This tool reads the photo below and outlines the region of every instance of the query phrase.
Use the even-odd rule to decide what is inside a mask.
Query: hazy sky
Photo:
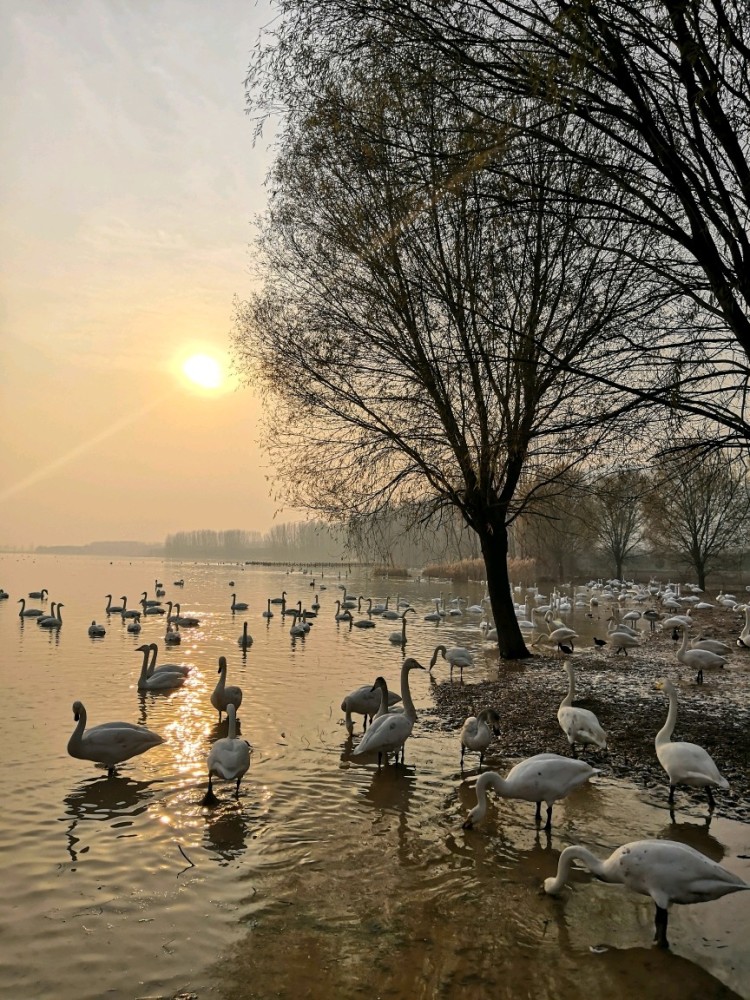
[[[244,111],[244,80],[252,47],[273,14],[266,3],[240,0],[4,0],[0,6],[0,58],[3,68],[0,124],[3,154],[0,160],[0,545],[83,543],[103,539],[162,540],[170,532],[198,528],[268,530],[275,511],[258,445],[258,405],[248,390],[203,391],[189,385],[180,365],[194,351],[208,351],[227,362],[233,295],[246,296],[253,285],[249,270],[253,218],[264,206],[265,151],[252,146],[252,126]]]

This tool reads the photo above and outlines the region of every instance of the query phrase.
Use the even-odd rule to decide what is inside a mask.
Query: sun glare
[[[182,367],[182,371],[189,381],[205,389],[217,389],[222,385],[223,377],[221,365],[215,358],[205,354],[194,354],[185,360]]]

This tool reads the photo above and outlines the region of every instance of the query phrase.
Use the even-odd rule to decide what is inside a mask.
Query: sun
[[[220,388],[224,378],[221,363],[214,357],[204,353],[196,353],[187,358],[182,365],[182,372],[190,382],[204,389],[213,390]]]

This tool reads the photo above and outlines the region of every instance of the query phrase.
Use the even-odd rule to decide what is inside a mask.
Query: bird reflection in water
[[[91,822],[108,823],[118,821],[118,826],[122,826],[123,817],[133,818],[145,813],[154,794],[149,789],[160,782],[152,781],[137,781],[116,774],[111,777],[104,776],[88,780],[64,798],[65,815],[62,820],[70,819],[66,832],[68,852],[73,862],[77,861],[79,855],[88,852],[90,845],[78,848],[83,836],[77,836],[79,823]]]
[[[687,845],[701,852],[714,861],[719,862],[724,858],[726,852],[724,846],[708,831],[713,817],[709,813],[702,822],[676,822],[674,815],[674,810],[669,810],[673,821],[655,835],[660,839],[674,840]]]
[[[242,808],[235,802],[227,802],[226,804],[205,813],[204,843],[213,852],[220,864],[224,866],[244,853],[250,833],[249,821]]]

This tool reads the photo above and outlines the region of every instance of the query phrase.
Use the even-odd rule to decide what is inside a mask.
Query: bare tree
[[[739,459],[719,450],[707,453],[700,442],[692,453],[687,449],[670,468],[662,467],[652,475],[652,488],[644,507],[648,536],[653,547],[678,559],[685,565],[695,570],[699,587],[705,589],[706,578],[722,554],[746,547],[750,517],[750,495],[746,469]]]
[[[632,360],[629,345],[648,331],[663,302],[661,288],[644,279],[632,225],[613,222],[613,203],[602,218],[589,210],[576,214],[574,199],[550,214],[550,192],[584,189],[592,180],[564,156],[550,154],[533,137],[478,154],[474,141],[474,117],[446,87],[434,85],[441,72],[418,58],[368,65],[366,51],[353,63],[342,63],[310,50],[322,41],[305,37],[294,59],[287,44],[264,68],[262,103],[282,108],[270,208],[262,228],[263,290],[236,309],[234,348],[238,370],[264,390],[271,417],[266,442],[287,502],[343,522],[393,508],[429,519],[454,508],[479,538],[502,657],[528,656],[513,608],[507,564],[509,526],[521,513],[533,511],[542,485],[553,483],[611,437],[609,422],[628,402],[570,369],[575,366],[611,374]],[[512,156],[524,184],[513,184],[503,167]]]
[[[337,54],[401,45],[406,53],[417,47],[446,62],[448,84],[476,114],[476,130],[489,148],[516,129],[531,133],[628,194],[629,217],[656,237],[650,267],[698,309],[692,327],[676,340],[674,327],[664,329],[676,360],[670,378],[663,373],[648,384],[633,378],[628,386],[639,395],[718,422],[728,444],[750,440],[750,415],[747,410],[750,349],[750,6],[746,0],[556,0],[346,0],[305,0],[304,31],[328,33]],[[573,116],[603,141],[589,145],[569,144],[570,130],[555,131],[552,121]],[[576,196],[605,211],[609,188],[581,191]],[[657,368],[663,348],[653,353]]]
[[[622,579],[625,561],[641,540],[644,520],[642,502],[650,486],[644,473],[638,469],[624,468],[598,478],[591,484],[587,507],[588,523],[602,553],[612,564],[616,579]]]

